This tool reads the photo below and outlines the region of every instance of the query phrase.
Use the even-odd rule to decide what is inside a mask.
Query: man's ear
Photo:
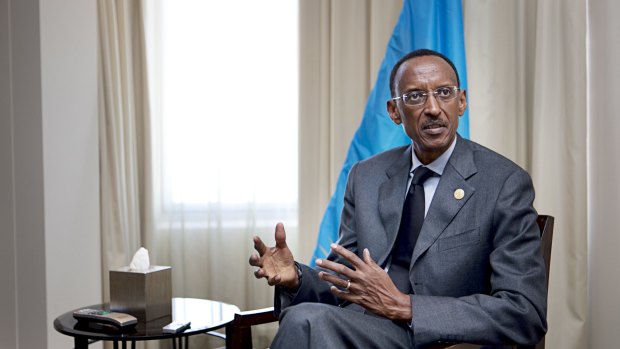
[[[386,105],[388,114],[392,120],[395,124],[400,125],[402,122],[398,109],[396,105],[396,101],[392,100],[388,100]]]
[[[459,98],[459,116],[462,116],[464,113],[466,109],[467,105],[467,98],[466,96],[467,92],[466,90],[462,90],[460,95]]]

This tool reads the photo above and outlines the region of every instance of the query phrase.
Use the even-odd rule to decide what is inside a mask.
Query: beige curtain
[[[586,112],[586,17],[585,0],[560,0],[505,2],[466,0],[464,4],[470,111],[470,130],[472,139],[500,152],[526,168],[532,176],[537,193],[535,205],[539,212],[556,216],[551,268],[548,313],[549,331],[546,339],[548,348],[587,348],[587,285]]]
[[[300,0],[300,57],[299,184],[299,240],[300,250],[295,254],[298,260],[308,262],[316,245],[318,229],[327,203],[333,192],[352,137],[360,123],[369,93],[373,86],[391,34],[402,8],[402,0]]]
[[[97,0],[99,30],[100,55],[99,64],[99,114],[101,190],[101,233],[103,292],[105,302],[109,302],[109,270],[128,265],[135,251],[141,246],[145,246],[146,232],[150,225],[150,148],[150,129],[144,34],[142,1],[106,0]],[[139,342],[138,348],[159,348],[158,342]],[[111,343],[106,343],[105,348],[112,348]]]
[[[99,112],[100,116],[101,218],[103,285],[104,300],[109,301],[109,289],[108,270],[128,265],[133,254],[143,243],[144,237],[145,217],[148,207],[148,179],[149,139],[148,133],[149,119],[145,58],[141,9],[141,1],[126,1],[98,0],[98,12],[100,43],[100,93]]]

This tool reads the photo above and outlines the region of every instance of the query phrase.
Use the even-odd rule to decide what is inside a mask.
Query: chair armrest
[[[252,341],[251,326],[269,323],[278,320],[273,307],[240,312],[235,314],[234,320],[226,326],[226,349],[252,349]]]
[[[277,316],[275,315],[273,306],[266,308],[239,312],[235,314],[235,318],[233,322],[235,325],[244,327],[268,323],[273,322],[278,320]]]

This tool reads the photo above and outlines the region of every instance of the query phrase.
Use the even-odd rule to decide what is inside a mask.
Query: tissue
[[[150,261],[149,257],[148,250],[141,246],[136,253],[135,253],[129,266],[129,271],[147,271],[150,266]]]

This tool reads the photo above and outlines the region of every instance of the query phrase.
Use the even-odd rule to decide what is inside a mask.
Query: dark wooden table
[[[123,349],[127,347],[128,341],[135,349],[135,341],[142,341],[168,339],[172,340],[173,348],[188,348],[188,337],[196,334],[207,333],[225,339],[225,335],[213,331],[224,327],[232,321],[239,310],[237,306],[215,301],[192,298],[172,298],[172,316],[165,317],[145,322],[140,320],[136,326],[125,329],[120,329],[113,326],[94,323],[86,323],[78,322],[73,316],[74,309],[57,317],[54,322],[54,328],[60,333],[74,337],[75,349],[86,349],[89,344],[99,340],[112,341],[115,349],[117,349],[120,341]],[[177,334],[163,333],[162,328],[172,321],[191,321],[191,328]],[[77,309],[88,308],[109,310],[109,304],[97,304],[83,307]]]

